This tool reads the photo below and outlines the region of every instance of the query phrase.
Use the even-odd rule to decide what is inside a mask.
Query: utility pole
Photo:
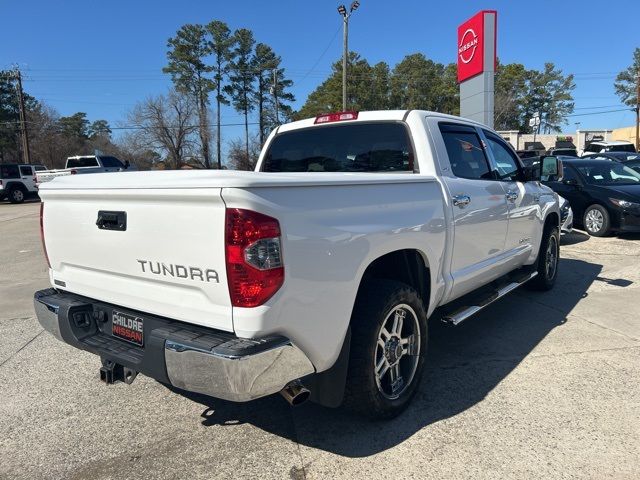
[[[640,71],[639,69],[636,75],[636,151],[640,151]]]
[[[342,95],[343,99],[342,106],[342,111],[347,111],[347,67],[348,45],[348,24],[349,16],[345,15],[343,19],[343,51],[342,86]]]
[[[344,5],[340,5],[338,8],[338,13],[343,16],[343,47],[342,84],[343,101],[342,104],[342,111],[347,111],[347,68],[348,46],[348,31],[349,19],[353,12],[358,8],[360,4],[358,0],[354,0],[351,4],[349,13]]]
[[[20,70],[16,68],[14,71],[14,76],[17,81],[19,104],[19,113],[21,128],[21,132],[23,155],[23,162],[26,164],[30,164],[30,153],[26,120],[26,114],[24,102],[24,98],[21,79],[21,74]]]
[[[278,92],[277,73],[277,69],[273,69],[273,82],[272,91],[274,99],[275,110],[276,124],[280,126],[279,115],[279,111]]]

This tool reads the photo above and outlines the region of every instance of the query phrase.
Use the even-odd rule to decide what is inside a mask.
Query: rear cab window
[[[590,144],[585,148],[585,152],[592,152],[599,153],[602,149],[601,145],[595,144]]]
[[[352,123],[312,127],[277,134],[270,144],[260,170],[264,172],[383,172],[414,173],[414,155],[407,126],[400,122],[359,122]]]
[[[79,158],[71,158],[67,160],[66,168],[70,168],[99,167],[96,157],[81,157]]]
[[[620,145],[611,145],[608,149],[608,151],[615,152],[628,152],[635,153],[635,148],[633,144],[622,144]]]

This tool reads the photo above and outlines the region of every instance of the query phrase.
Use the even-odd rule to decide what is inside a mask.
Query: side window
[[[114,157],[99,157],[102,162],[103,167],[110,168],[124,168],[124,164],[118,159]]]
[[[563,181],[574,181],[578,182],[578,180],[577,176],[571,167],[565,165],[563,169]]]
[[[599,145],[590,144],[585,148],[585,152],[594,152],[599,153],[601,149]]]
[[[0,178],[8,179],[15,178],[20,178],[18,166],[16,165],[0,165]]]
[[[453,174],[457,177],[471,179],[480,179],[491,180],[493,177],[479,137],[473,128],[462,125],[441,123],[439,127],[445,143],[446,148]]]
[[[28,166],[20,166],[20,172],[22,176],[29,176],[33,175],[32,170],[32,168]]]
[[[492,153],[496,163],[497,172],[499,180],[516,181],[520,179],[520,175],[518,159],[504,143],[504,142],[489,132],[483,131],[487,139],[488,146]]]

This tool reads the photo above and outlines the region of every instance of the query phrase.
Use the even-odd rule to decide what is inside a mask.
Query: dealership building
[[[584,130],[578,130],[574,133],[548,134],[528,134],[522,133],[516,130],[500,131],[499,134],[513,146],[517,150],[534,150],[542,152],[555,148],[575,148],[580,151],[585,149],[586,146],[595,141],[606,141],[621,140],[635,143],[635,126],[616,129]]]

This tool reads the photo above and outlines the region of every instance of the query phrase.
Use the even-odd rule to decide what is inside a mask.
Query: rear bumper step
[[[495,289],[488,291],[483,298],[477,298],[473,305],[463,305],[448,313],[445,313],[440,319],[445,323],[451,325],[456,326],[466,320],[486,307],[522,285],[536,276],[538,272],[534,271],[517,277]]]
[[[284,337],[276,336],[259,339],[243,339],[229,333],[188,324],[141,312],[133,312],[127,309],[70,293],[49,289],[35,292],[34,305],[37,317],[43,328],[65,343],[100,356],[104,362],[108,361],[182,389],[233,401],[248,401],[278,392],[291,382],[316,371],[303,352]],[[144,318],[144,348],[134,345],[111,335],[112,310],[130,312]]]

